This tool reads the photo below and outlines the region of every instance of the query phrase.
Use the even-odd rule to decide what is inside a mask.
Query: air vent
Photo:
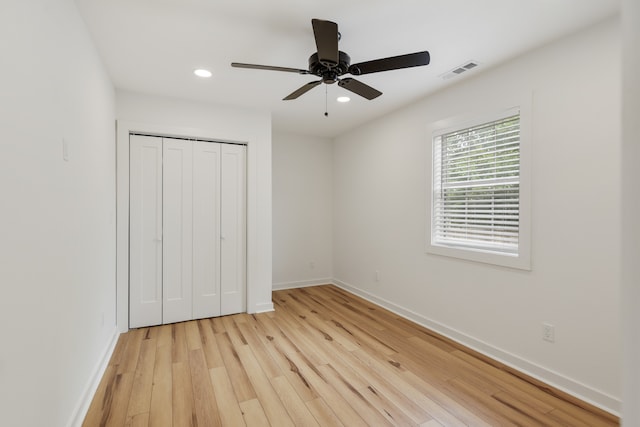
[[[455,77],[468,71],[478,66],[480,64],[476,61],[468,61],[462,65],[458,66],[442,75],[440,76],[445,80]]]

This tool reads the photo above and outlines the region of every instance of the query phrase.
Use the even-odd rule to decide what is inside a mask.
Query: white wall
[[[102,358],[110,349],[116,337],[115,320],[115,198],[114,95],[113,88],[73,2],[69,0],[3,0],[0,4],[0,158],[0,286],[2,293],[0,302],[0,424],[8,426],[65,426],[82,419],[83,398],[90,398],[93,375],[97,373]],[[63,161],[63,138],[68,144],[69,161]]]
[[[331,139],[283,133],[274,133],[273,138],[273,277],[274,289],[330,283],[332,279],[332,192],[333,188],[332,167],[333,156]]]
[[[637,187],[640,182],[640,137],[640,75],[638,71],[640,67],[640,3],[636,0],[624,0],[623,5],[623,71],[622,94],[623,115],[622,162],[622,254],[622,286],[624,349],[624,361],[623,426],[633,427],[640,425],[640,368],[638,364],[640,358],[640,303],[640,230],[640,192]]]
[[[247,309],[250,313],[272,310],[271,291],[272,269],[271,132],[271,118],[268,112],[249,110],[119,91],[116,95],[116,114],[118,123],[118,324],[120,330],[128,329],[128,138],[129,131],[148,132],[156,134],[203,138],[226,141],[247,143]]]
[[[337,138],[334,147],[334,276],[337,283],[414,318],[432,328],[610,410],[618,412],[621,393],[619,295],[620,219],[620,43],[618,23],[612,20],[472,77],[406,108]],[[511,106],[524,96],[532,95],[532,228],[532,270],[528,272],[425,254],[428,197],[427,185],[430,168],[426,161],[430,143],[429,124],[445,118]],[[542,340],[542,321],[556,326],[556,342],[552,344]],[[381,280],[373,280],[376,269]]]

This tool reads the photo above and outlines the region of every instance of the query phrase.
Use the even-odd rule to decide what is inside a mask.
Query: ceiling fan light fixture
[[[337,101],[341,103],[346,103],[350,101],[350,98],[347,96],[339,96],[338,98],[337,96]]]
[[[197,76],[203,78],[209,78],[212,76],[212,72],[206,69],[196,69],[192,72]]]
[[[285,67],[232,62],[231,67],[265,70],[291,72],[318,76],[320,80],[309,82],[287,96],[282,100],[293,100],[306,93],[313,88],[321,84],[335,84],[368,100],[373,100],[383,93],[352,77],[340,78],[345,74],[356,76],[428,65],[430,61],[430,55],[428,51],[424,51],[390,57],[381,58],[356,64],[351,64],[350,56],[337,48],[341,37],[337,24],[333,22],[319,19],[312,19],[312,25],[317,51],[310,56],[308,61],[309,65],[308,70]]]

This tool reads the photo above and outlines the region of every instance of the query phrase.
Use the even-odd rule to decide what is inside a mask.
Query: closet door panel
[[[240,145],[222,144],[221,229],[221,315],[237,313],[246,311],[245,297],[246,279],[246,147]]]
[[[192,319],[192,216],[193,212],[192,199],[192,169],[193,145],[191,141],[164,138],[163,143],[163,291],[164,295],[163,314],[163,324],[188,320]]]
[[[129,237],[130,253],[129,281],[130,285],[129,300],[130,311],[129,326],[132,328],[162,324],[162,203],[162,138],[156,137],[130,135],[130,233]]]
[[[221,144],[196,141],[192,144],[194,150],[193,167],[193,315],[193,319],[220,316],[220,198],[221,172],[220,168]]]

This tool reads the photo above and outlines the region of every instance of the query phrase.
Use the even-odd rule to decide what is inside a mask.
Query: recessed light
[[[194,72],[195,75],[199,77],[206,78],[208,78],[212,76],[212,72],[208,70],[204,69],[195,69]]]
[[[345,103],[350,101],[350,98],[346,96],[341,96],[337,98],[337,100],[338,102]]]

